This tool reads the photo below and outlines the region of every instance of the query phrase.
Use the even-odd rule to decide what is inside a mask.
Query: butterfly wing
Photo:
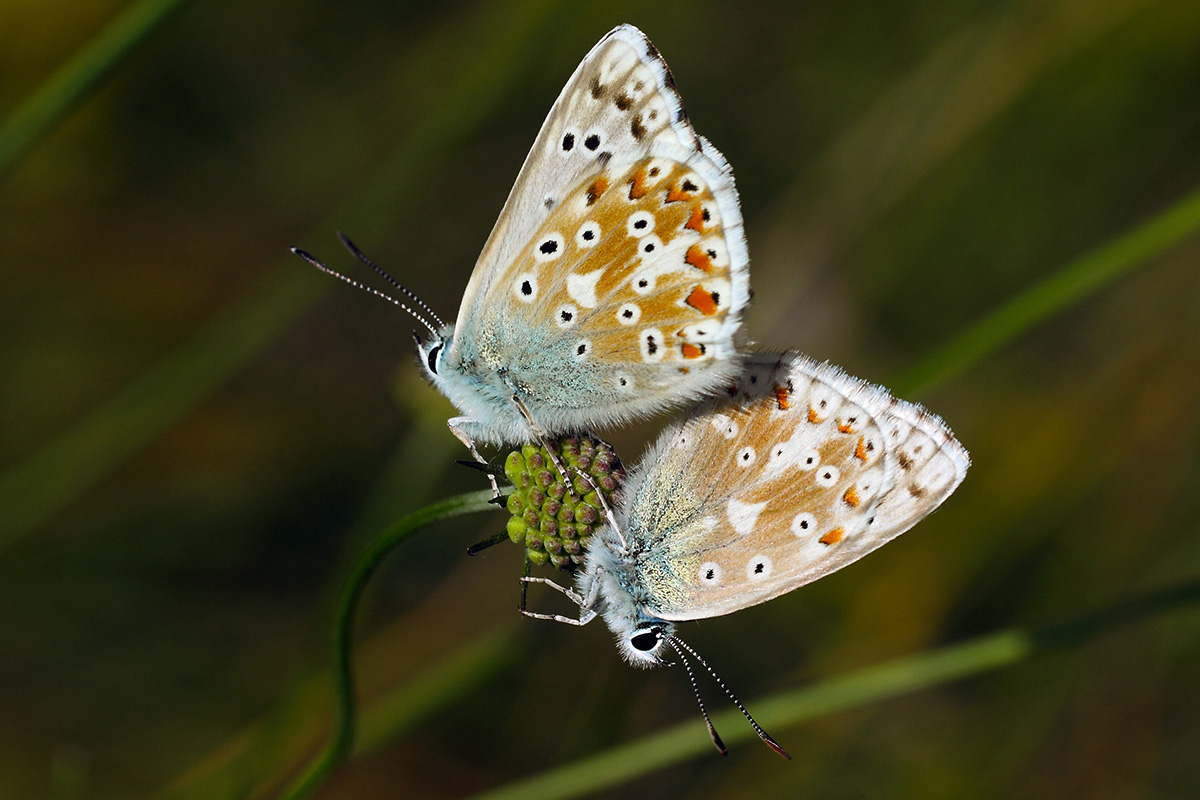
[[[962,481],[969,464],[968,454],[941,420],[920,407],[891,397],[886,391],[799,355],[776,357],[758,354],[748,363],[732,396],[707,403],[687,420],[665,432],[627,484],[622,528],[638,558],[639,580],[647,591],[646,611],[669,621],[719,616],[772,598],[846,566],[904,532],[940,505]]]
[[[734,334],[749,298],[748,261],[736,191],[725,159],[689,126],[666,64],[640,30],[622,25],[602,39],[577,68],[547,118],[469,283],[457,323],[452,361],[502,369],[533,415],[547,430],[602,424],[653,411],[713,387],[730,376]]]

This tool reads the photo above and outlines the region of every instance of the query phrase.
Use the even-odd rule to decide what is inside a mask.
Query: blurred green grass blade
[[[759,722],[768,730],[784,727],[1013,664],[1051,650],[1079,644],[1122,623],[1200,602],[1200,578],[1163,591],[1150,593],[1067,622],[1028,630],[1013,629],[984,636],[970,641],[887,662],[794,691],[780,693],[750,704]],[[576,797],[602,790],[694,757],[717,757],[699,719],[477,796],[477,800],[543,800]],[[726,743],[744,741],[753,746],[754,733],[734,708],[712,716]]]
[[[1200,190],[1197,190],[1158,215],[1072,262],[992,312],[906,371],[890,384],[899,396],[926,392],[984,359],[1035,326],[1080,301],[1135,267],[1145,263],[1200,229]]]
[[[106,26],[38,88],[31,97],[0,126],[0,180],[4,179],[30,149],[82,100],[165,18],[183,4],[186,0],[142,0],[129,6]]]
[[[192,339],[20,465],[0,477],[0,550],[14,543],[109,472],[117,464],[153,439],[194,407],[282,333],[325,287],[314,275],[277,272]]]
[[[334,666],[333,671],[337,703],[335,724],[328,745],[298,780],[285,790],[281,796],[293,800],[307,797],[321,785],[329,776],[352,752],[356,736],[357,719],[353,665],[353,625],[359,603],[368,582],[385,558],[408,537],[432,523],[459,515],[495,509],[490,489],[445,499],[409,514],[386,529],[371,541],[362,555],[355,563],[336,602],[333,641]],[[453,696],[460,681],[471,674],[445,668],[433,681],[441,693]],[[375,736],[382,738],[382,730],[376,729]]]
[[[278,338],[334,281],[325,281],[289,254],[234,308],[210,322],[201,332],[23,463],[0,476],[0,551],[15,543],[192,410]],[[377,179],[365,192],[318,227],[326,235],[347,219],[354,219],[357,230],[368,235],[394,220],[398,204],[413,201],[424,177],[437,169],[457,144],[503,100],[507,86],[518,76],[520,65],[536,49],[531,47],[557,1],[515,2],[485,8],[476,21],[472,36],[483,42],[438,106],[428,110],[392,159],[379,171]]]
[[[286,705],[266,719],[248,727],[155,796],[162,800],[208,800],[215,797],[268,797],[270,788],[282,786],[296,772],[297,754],[313,752],[315,742],[329,730],[330,703],[330,674],[324,673],[307,679],[289,694]],[[361,724],[355,753],[367,752],[417,726],[511,664],[520,652],[511,628],[499,628],[480,635],[401,684],[360,703]],[[376,639],[396,635],[392,629],[376,634]]]

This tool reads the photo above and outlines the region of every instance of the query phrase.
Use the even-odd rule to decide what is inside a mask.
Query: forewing
[[[891,397],[885,390],[850,377],[838,369],[797,355],[774,357],[755,356],[729,398],[711,403],[664,434],[629,484],[624,532],[640,555],[640,578],[651,599],[646,610],[668,620],[695,619],[725,614],[770,599],[845,566],[901,534],[939,506],[962,481],[969,463],[968,455],[941,420],[920,407]]]
[[[726,380],[733,373],[734,337],[749,298],[748,261],[739,206],[731,172],[721,154],[690,129],[662,57],[637,30],[623,25],[600,42],[580,65],[548,118],[472,279],[457,326],[455,347],[475,347],[471,357],[502,369],[538,425],[548,431],[607,425],[689,400]]]
[[[659,140],[688,148],[696,147],[697,137],[687,122],[667,66],[649,40],[634,26],[620,25],[600,40],[580,63],[552,107],[521,170],[497,222],[479,258],[464,295],[456,327],[460,332],[477,313],[491,286],[511,272],[518,253],[524,252],[533,236],[562,201],[566,193],[578,185],[585,175],[599,171],[600,163],[616,153],[645,153],[652,142]]]

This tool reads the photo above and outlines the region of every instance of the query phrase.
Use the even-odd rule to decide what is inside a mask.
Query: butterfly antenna
[[[694,672],[684,653],[676,644],[672,637],[665,637],[665,641],[677,652],[684,666],[712,741],[722,756],[727,756],[727,750],[712,723],[702,698]]]
[[[368,292],[392,303],[406,311],[420,322],[430,331],[433,336],[438,336],[437,330],[424,318],[402,302],[390,296],[356,281],[334,270],[301,249],[293,247],[291,251],[318,269],[343,281],[357,288]]]
[[[346,248],[359,260],[370,267],[395,287],[420,306],[441,328],[446,325],[427,304],[413,292],[401,284],[368,257],[342,232],[338,231],[337,236]]]
[[[674,647],[681,647],[689,654],[701,663],[725,693],[746,718],[760,739],[777,754],[790,761],[791,757],[771,736],[767,734],[709,664],[694,650],[684,642],[676,637],[667,637],[666,641]]]

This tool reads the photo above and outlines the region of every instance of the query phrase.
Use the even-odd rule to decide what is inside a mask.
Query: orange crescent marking
[[[808,412],[807,418],[809,423],[816,424],[822,421],[818,416],[816,411],[810,405]]]
[[[705,351],[703,345],[698,345],[691,343],[684,343],[681,348],[681,351],[684,358],[691,359],[695,359],[701,357]]]
[[[591,205],[602,196],[609,186],[608,180],[603,177],[599,177],[587,188],[587,205]]]
[[[689,220],[685,223],[684,227],[700,233],[704,233],[704,220],[703,209],[701,205],[697,204],[692,210]]]
[[[865,447],[865,442],[864,437],[860,436],[854,453],[855,457],[865,462],[867,459],[867,451]]]
[[[779,410],[788,410],[789,406],[787,387],[776,385],[774,389]]]
[[[854,431],[851,425],[847,422],[839,421],[837,425],[839,432],[846,434],[854,433]]]
[[[687,251],[685,255],[685,262],[707,273],[712,272],[712,267],[711,258],[697,245],[692,245]]]
[[[839,527],[831,530],[819,538],[819,541],[823,544],[830,546],[837,543],[842,539],[844,531]]]
[[[636,170],[630,185],[629,196],[630,199],[638,199],[646,195],[647,191],[645,186],[646,176],[646,172],[644,168]]]
[[[668,190],[666,201],[667,203],[683,201],[691,199],[692,195],[676,185],[672,184]]]
[[[851,486],[846,491],[843,496],[843,501],[849,506],[853,508],[861,504],[861,499],[858,494],[855,487]]]
[[[706,316],[714,315],[717,311],[717,305],[711,293],[703,289],[701,286],[697,285],[692,291],[686,300],[686,304],[696,309]]]

